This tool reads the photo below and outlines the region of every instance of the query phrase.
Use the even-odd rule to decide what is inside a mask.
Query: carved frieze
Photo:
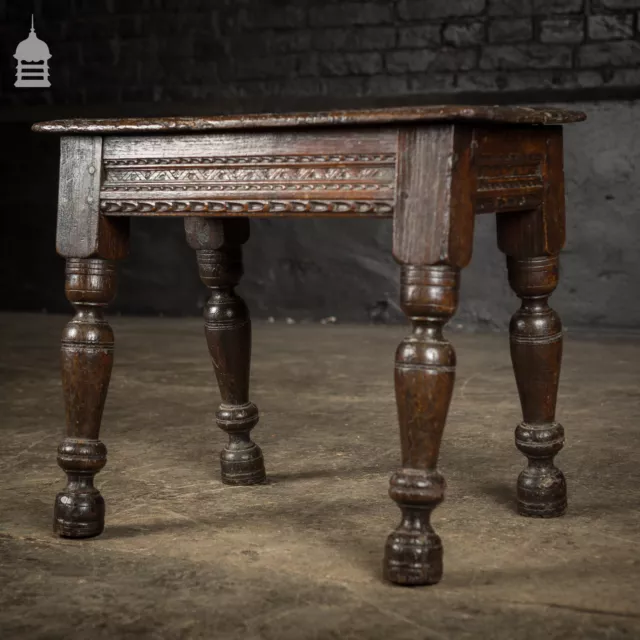
[[[532,209],[538,207],[542,203],[544,182],[543,171],[544,156],[540,154],[522,155],[509,154],[499,156],[481,155],[476,159],[477,175],[477,189],[476,212],[481,213],[488,213]]]
[[[395,169],[395,154],[342,154],[338,155],[291,155],[104,159],[104,178],[101,189],[101,212],[106,215],[169,215],[183,212],[207,214],[243,212],[247,213],[389,215],[393,212]]]

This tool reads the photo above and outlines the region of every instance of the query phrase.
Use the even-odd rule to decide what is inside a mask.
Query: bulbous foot
[[[253,441],[245,443],[233,443],[227,446],[221,453],[221,478],[223,483],[229,485],[252,485],[266,482],[266,474],[263,456],[261,449]],[[248,445],[245,447],[238,446],[242,444]]]
[[[429,585],[438,583],[441,579],[443,574],[443,549],[440,537],[434,532],[417,532],[395,531],[388,536],[386,544],[383,570],[385,579],[396,584],[405,585]]]
[[[229,434],[229,442],[222,451],[220,457],[221,461],[222,483],[230,485],[251,485],[266,482],[266,475],[262,451],[255,442],[250,439],[250,432],[259,420],[259,413],[257,408],[253,403],[249,402],[242,405],[232,405],[222,404],[216,415],[216,419],[218,426]]]
[[[562,516],[567,510],[567,487],[564,474],[551,463],[549,467],[531,466],[527,468],[519,475],[517,483],[518,514],[525,516],[548,518]]]
[[[67,490],[58,493],[55,500],[53,530],[58,536],[66,538],[88,538],[96,536],[102,533],[104,529],[105,513],[105,502],[99,491],[95,488],[85,492],[71,492]]]
[[[518,512],[525,516],[550,518],[563,515],[567,508],[567,487],[564,475],[554,464],[554,457],[564,446],[564,428],[557,422],[539,425],[531,425],[524,422],[517,426],[515,433],[516,446],[528,459],[528,467],[524,469],[518,477],[517,486]]]

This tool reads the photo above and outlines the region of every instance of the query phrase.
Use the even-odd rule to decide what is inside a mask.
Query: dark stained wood
[[[61,157],[58,204],[57,250],[60,255],[67,258],[81,258],[98,257],[108,259],[124,258],[128,252],[129,227],[128,220],[112,220],[100,215],[100,194],[102,170],[102,138],[98,136],[71,137],[66,136],[61,139]]]
[[[471,258],[474,219],[472,197],[476,186],[470,168],[470,146],[472,131],[469,127],[457,125],[437,125],[429,127],[405,127],[400,132],[398,143],[398,166],[396,214],[394,218],[393,254],[397,261],[406,264],[432,264],[443,263],[464,268]]]
[[[361,125],[380,125],[393,123],[459,121],[544,125],[572,123],[584,120],[586,116],[579,111],[541,107],[472,106],[435,105],[431,106],[386,108],[382,109],[334,111],[328,112],[281,114],[256,114],[203,117],[173,117],[106,119],[79,119],[44,122],[34,125],[33,131],[66,134],[175,133],[188,131],[199,132],[220,129],[248,129]]]
[[[390,495],[402,511],[402,521],[386,542],[383,576],[392,583],[412,585],[434,584],[442,577],[443,544],[429,522],[433,510],[444,498],[445,481],[436,466],[455,379],[456,354],[442,330],[457,308],[460,272],[471,260],[475,213],[497,214],[498,246],[507,256],[510,285],[522,301],[510,324],[511,352],[524,421],[516,428],[516,445],[530,462],[516,483],[519,509],[523,515],[556,516],[566,509],[566,482],[552,460],[563,445],[564,429],[554,418],[563,342],[560,319],[546,302],[557,283],[558,254],[565,242],[564,188],[561,125],[585,119],[582,113],[551,108],[434,106],[306,114],[266,114],[242,116],[54,121],[35,125],[33,130],[64,134],[62,141],[57,249],[67,260],[67,295],[77,313],[64,332],[62,347],[63,387],[67,412],[67,437],[59,448],[59,463],[68,475],[68,486],[56,499],[54,527],[61,536],[86,537],[100,533],[104,525],[104,502],[92,480],[106,462],[106,448],[97,438],[113,360],[113,335],[101,312],[115,294],[115,272],[110,259],[123,257],[128,251],[128,219],[133,216],[184,216],[188,243],[196,252],[200,276],[212,293],[205,307],[205,333],[222,400],[215,420],[230,438],[221,455],[222,481],[228,484],[255,484],[266,480],[262,451],[249,437],[260,415],[249,397],[251,327],[248,308],[234,290],[242,275],[242,246],[249,237],[249,217],[394,217],[393,254],[401,266],[401,305],[413,328],[396,352],[395,385],[403,464],[390,480]]]
[[[106,448],[99,438],[101,420],[111,374],[113,359],[114,337],[111,328],[103,316],[103,309],[114,298],[116,291],[116,275],[113,263],[99,259],[68,259],[66,266],[66,294],[76,311],[75,316],[67,325],[63,333],[61,347],[62,383],[66,412],[66,437],[58,448],[58,463],[68,476],[68,486],[56,496],[54,515],[54,531],[62,537],[83,538],[100,534],[104,527],[105,504],[100,492],[94,486],[94,476],[106,464]]]
[[[523,158],[538,159],[538,170],[541,189],[537,190],[539,197],[537,202],[525,202],[523,210],[507,215],[499,215],[497,219],[498,231],[498,247],[507,255],[529,257],[555,255],[563,248],[565,241],[565,208],[562,131],[561,127],[546,127],[542,129],[527,129],[507,135],[503,132],[477,136],[480,155],[503,155],[505,166],[518,164]],[[509,192],[512,200],[525,199],[534,190],[519,178],[513,182],[520,183]]]
[[[510,324],[511,356],[523,413],[523,422],[516,427],[515,435],[517,448],[528,458],[528,467],[520,474],[517,484],[518,510],[524,516],[552,517],[562,515],[567,508],[567,488],[563,473],[554,466],[554,456],[562,449],[564,442],[564,429],[555,419],[555,413],[562,355],[563,332],[559,316],[546,302],[558,284],[558,256],[544,256],[536,258],[508,258],[509,283],[522,302],[521,307],[514,315]]]
[[[400,345],[396,353],[395,386],[402,447],[402,468],[391,477],[390,494],[402,510],[402,522],[389,537],[385,548],[384,575],[391,582],[410,585],[433,584],[442,578],[443,545],[430,524],[431,511],[444,499],[445,481],[437,469],[438,455],[454,386],[456,358],[453,346],[443,335],[443,327],[454,313],[458,302],[459,270],[470,262],[473,237],[475,179],[471,169],[472,129],[464,125],[438,125],[429,127],[408,127],[400,132],[398,159],[398,197],[394,222],[393,255],[401,265],[401,307],[412,323],[412,333]]]
[[[506,254],[511,289],[521,298],[521,306],[510,322],[511,356],[523,413],[523,421],[516,429],[516,447],[528,458],[528,467],[520,474],[517,484],[518,511],[523,515],[549,517],[562,515],[567,507],[567,488],[563,473],[554,466],[554,457],[562,448],[564,441],[564,428],[554,419],[562,355],[562,328],[559,316],[548,304],[548,298],[558,284],[558,255],[565,242],[565,214],[562,134],[561,127],[549,127],[539,130],[522,130],[514,140],[527,153],[540,157],[539,169],[544,187],[541,202],[534,209],[497,216],[498,247]],[[493,132],[488,136],[479,138],[485,149],[509,149],[510,142],[502,134]]]
[[[363,130],[345,128],[341,130],[296,131],[218,132],[197,135],[106,137],[104,143],[104,179],[100,193],[100,209],[104,216],[268,216],[388,217],[392,215],[395,197],[395,176],[397,132],[394,128]]]
[[[389,495],[399,506],[402,512],[402,522],[388,538],[385,549],[384,574],[387,580],[399,584],[420,585],[437,583],[441,579],[443,570],[443,550],[440,538],[434,531],[430,522],[431,511],[444,499],[445,480],[437,469],[438,455],[454,385],[456,358],[453,346],[442,334],[443,325],[453,316],[458,302],[459,269],[448,266],[404,266],[402,270],[401,291],[401,307],[412,323],[412,334],[400,344],[396,353],[395,376],[396,397],[401,438],[402,468],[391,477]]]
[[[188,244],[196,250],[200,278],[211,291],[211,296],[204,309],[206,338],[222,401],[216,415],[217,425],[229,435],[229,442],[220,455],[222,480],[225,484],[238,485],[250,485],[264,482],[266,478],[263,456],[259,447],[251,440],[250,433],[260,419],[257,407],[249,401],[249,381],[251,350],[251,324],[248,310],[245,303],[234,291],[243,273],[241,245],[249,239],[249,221],[245,219],[224,220],[195,218],[185,218],[185,228]]]

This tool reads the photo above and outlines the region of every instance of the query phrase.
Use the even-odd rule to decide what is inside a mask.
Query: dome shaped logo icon
[[[52,56],[46,43],[39,39],[35,32],[33,18],[32,14],[31,29],[28,38],[19,43],[14,55],[17,60],[17,70],[16,74],[17,78],[14,86],[19,87],[36,87],[45,88],[50,87],[48,61]]]

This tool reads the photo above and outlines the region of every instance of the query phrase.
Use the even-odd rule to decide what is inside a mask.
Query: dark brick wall
[[[417,95],[442,94],[597,89],[603,91],[640,86],[639,0],[390,0],[340,1],[225,0],[37,0],[0,0],[1,107],[29,104],[70,105],[102,105],[122,103],[181,103],[236,104],[239,108],[284,100],[325,98],[329,104],[346,100],[396,98]],[[35,10],[37,32],[51,47],[51,91],[21,93],[13,88],[13,49],[28,34],[29,14]]]

